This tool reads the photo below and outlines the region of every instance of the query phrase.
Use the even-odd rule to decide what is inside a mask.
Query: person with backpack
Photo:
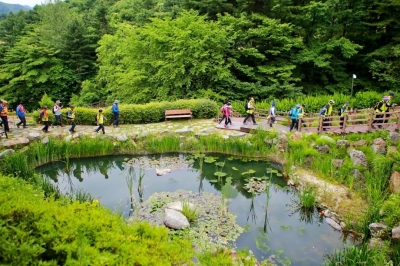
[[[323,127],[329,126],[329,119],[326,118],[328,111],[328,110],[330,106],[331,105],[327,104],[322,107],[324,108],[321,108],[320,113],[320,118],[322,121],[322,128],[325,132],[327,129]]]
[[[276,107],[276,103],[274,100],[271,105],[271,107],[269,111],[269,123],[270,127],[272,127],[276,120],[276,115],[277,111]]]
[[[44,133],[48,133],[49,123],[49,114],[47,112],[47,106],[43,106],[42,110],[39,115],[39,120],[44,123],[44,128],[43,126],[42,130]]]
[[[6,132],[10,132],[10,130],[8,122],[8,112],[7,101],[3,100],[1,100],[0,109],[0,116],[2,123],[4,127],[4,131]]]
[[[300,123],[300,127],[302,126],[307,127],[307,126],[303,118],[305,115],[305,110],[306,106],[305,104],[301,104],[301,106],[298,113],[299,120],[298,118],[298,123]]]
[[[63,106],[60,106],[61,104],[60,100],[57,100],[55,104],[52,109],[52,112],[55,116],[55,120],[51,125],[53,129],[55,124],[56,125],[58,122],[62,128],[63,127],[66,126],[63,124],[61,110]]]
[[[291,120],[291,126],[289,131],[291,132],[293,128],[294,129],[297,130],[298,126],[299,118],[299,110],[301,109],[301,105],[300,104],[296,104],[296,106],[292,108],[289,112]]]
[[[67,115],[67,120],[68,118],[71,122],[71,129],[70,127],[69,131],[71,134],[75,132],[76,123],[75,120],[76,115],[74,110],[75,106],[74,105],[70,105],[70,110],[68,110]]]
[[[374,124],[378,123],[382,123],[385,122],[381,119],[385,117],[385,112],[389,109],[390,105],[388,105],[389,98],[388,96],[384,96],[380,102],[374,107],[376,114],[375,118],[372,124],[372,128],[376,128]],[[377,127],[382,128],[382,124]]]
[[[349,103],[347,100],[344,105],[340,108],[339,107],[338,114],[340,117],[340,127],[342,130],[344,121],[345,116],[347,116],[349,112]]]
[[[111,111],[114,117],[114,122],[112,123],[113,127],[118,127],[119,125],[119,117],[120,113],[119,106],[118,107],[119,101],[117,100],[115,100],[113,106],[112,105]]]
[[[247,125],[247,119],[251,118],[253,122],[253,125],[257,125],[255,118],[254,112],[255,112],[256,107],[254,105],[254,99],[252,96],[249,101],[245,105],[245,109],[247,114],[243,122],[243,124]]]
[[[395,93],[392,91],[391,91],[388,97],[389,97],[389,99],[387,103],[387,106],[389,106],[386,111],[384,123],[387,123],[390,116],[391,115],[387,113],[390,112],[390,108],[391,108],[397,105],[398,104],[392,103],[392,99],[394,98]]]
[[[105,120],[107,120],[106,117],[105,118],[102,112],[102,109],[100,109],[96,117],[97,125],[98,127],[95,131],[97,134],[101,128],[102,131],[104,135],[105,134],[104,121]]]
[[[27,128],[26,123],[25,112],[26,112],[22,103],[21,103],[17,106],[16,111],[16,113],[18,117],[20,120],[20,122],[16,124],[17,128],[19,128],[22,123],[23,127],[23,128]]]

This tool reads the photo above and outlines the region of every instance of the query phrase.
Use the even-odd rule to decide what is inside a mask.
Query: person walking
[[[47,112],[47,106],[43,106],[42,110],[39,115],[39,119],[44,123],[44,128],[43,126],[42,130],[44,133],[48,133],[49,123],[49,114]]]
[[[249,101],[245,106],[246,111],[247,115],[243,122],[243,124],[247,125],[247,119],[251,118],[253,122],[253,125],[257,125],[255,118],[255,117],[254,113],[256,108],[254,105],[254,99],[252,96]]]
[[[380,101],[376,107],[376,111],[375,109],[376,114],[375,118],[372,124],[372,128],[376,128],[374,124],[378,123],[382,123],[384,122],[382,118],[384,118],[385,114],[385,113],[389,108],[390,107],[388,104],[389,98],[388,96],[384,96],[382,99],[382,101]],[[382,128],[382,125],[378,125],[379,128]]]
[[[97,134],[101,128],[102,131],[104,135],[105,134],[104,121],[105,120],[107,120],[106,117],[105,118],[102,112],[102,109],[100,109],[96,117],[98,127],[95,131]]]
[[[291,126],[289,131],[291,132],[293,128],[294,129],[297,130],[298,126],[299,118],[299,110],[301,109],[301,105],[299,104],[295,104],[297,105],[290,110]]]
[[[0,117],[3,125],[6,132],[10,132],[10,130],[8,122],[8,112],[7,101],[5,100],[1,100],[0,109]]]
[[[54,128],[54,124],[55,126],[58,122],[62,128],[63,127],[66,126],[63,124],[61,110],[63,106],[59,106],[61,105],[60,99],[59,101],[58,99],[53,107],[53,112],[55,116],[55,120],[52,124],[51,126]]]
[[[331,105],[327,104],[320,110],[320,119],[322,119],[322,130],[325,131],[327,130],[326,126],[329,126],[329,118],[326,118],[328,110],[330,106]]]
[[[26,111],[24,108],[23,104],[21,103],[17,106],[16,111],[16,113],[18,117],[20,120],[20,122],[16,124],[17,128],[19,128],[22,123],[23,127],[23,128],[27,128],[26,123],[26,119],[25,115]]]
[[[274,100],[271,105],[271,107],[269,111],[269,123],[270,127],[272,127],[276,120],[276,115],[277,111],[276,107],[276,103]]]
[[[224,109],[225,123],[224,127],[227,128],[228,128],[228,124],[229,122],[232,126],[232,120],[231,122],[230,115],[231,103],[228,101]]]
[[[69,129],[70,133],[74,133],[75,131],[76,124],[75,119],[76,114],[75,113],[74,109],[75,107],[74,105],[70,105],[70,111],[69,109],[67,113],[67,117],[71,122],[71,128]]]
[[[114,117],[113,127],[118,127],[119,125],[119,117],[120,113],[119,106],[118,107],[119,101],[117,100],[115,100],[113,105],[111,109],[112,113]]]
[[[299,117],[298,122],[300,124],[300,128],[302,125],[303,127],[307,127],[307,126],[303,118],[305,115],[305,110],[306,106],[305,104],[301,104],[301,108],[300,106],[298,117]]]
[[[220,109],[221,115],[222,113],[222,117],[219,121],[219,124],[221,124],[221,122],[225,119],[226,119],[225,115],[225,111],[224,109],[228,106],[228,102],[230,101],[225,101],[223,105]]]
[[[391,115],[387,113],[391,111],[390,109],[395,106],[396,106],[398,105],[392,102],[392,101],[395,95],[395,94],[392,90],[389,94],[388,98],[390,99],[388,100],[387,105],[388,107],[386,111],[385,118],[386,118],[383,123],[387,123],[390,116]]]
[[[344,105],[341,107],[339,111],[340,111],[340,126],[341,130],[343,128],[344,120],[345,116],[347,116],[349,112],[349,103],[347,100]]]

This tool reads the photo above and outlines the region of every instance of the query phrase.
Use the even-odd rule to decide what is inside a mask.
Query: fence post
[[[347,124],[348,114],[347,116],[345,113],[343,122],[342,127],[342,133],[345,133],[345,129]]]
[[[372,125],[374,116],[374,112],[373,114],[371,111],[370,116],[368,123],[368,131],[371,131],[372,129]]]
[[[399,131],[400,129],[400,112],[397,113],[397,118],[398,118],[396,131]]]
[[[321,134],[322,130],[323,122],[323,118],[321,115],[319,123],[319,128],[318,130]]]

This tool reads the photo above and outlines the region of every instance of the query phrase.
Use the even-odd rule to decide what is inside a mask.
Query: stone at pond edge
[[[384,154],[386,153],[386,143],[382,138],[378,138],[373,141],[373,143],[372,148],[375,153]]]
[[[47,136],[44,138],[43,138],[41,142],[44,144],[47,144],[49,141],[49,137]]]
[[[13,149],[6,149],[8,150],[4,150],[4,151],[0,153],[0,158],[2,158],[9,154],[11,154],[15,152]]]
[[[390,178],[390,189],[392,192],[399,193],[400,191],[400,173],[396,171],[394,172],[393,172]]]
[[[390,132],[389,134],[389,138],[394,144],[398,144],[396,143],[398,142],[400,138],[400,134],[396,132]]]
[[[400,225],[398,226],[393,228],[392,231],[392,240],[395,242],[399,242],[400,240]]]
[[[368,162],[365,154],[361,151],[355,150],[351,150],[350,152],[350,156],[353,164],[356,165],[360,165],[366,167],[368,166]]]
[[[20,138],[19,138],[11,140],[7,140],[3,142],[3,146],[6,148],[11,148],[18,145],[24,146],[29,144],[29,139],[27,138],[22,138],[24,137]]]
[[[169,203],[166,205],[165,206],[166,209],[170,209],[175,210],[181,212],[182,212],[183,207],[183,203],[179,201],[177,202],[173,202]],[[190,210],[195,210],[196,208],[194,204],[190,203],[188,203],[188,206]]]
[[[171,173],[171,169],[156,169],[158,168],[155,169],[156,173],[157,176],[161,176],[166,174]]]
[[[337,222],[330,218],[327,218],[325,219],[328,224],[335,229],[339,231],[342,231],[342,228]]]
[[[383,223],[372,223],[370,224],[369,225],[369,229],[371,233],[371,235],[375,238],[387,238],[388,232],[387,233],[388,227]]]
[[[183,214],[178,211],[170,209],[165,209],[164,212],[164,223],[167,227],[179,230],[190,227],[189,221],[187,219]]]

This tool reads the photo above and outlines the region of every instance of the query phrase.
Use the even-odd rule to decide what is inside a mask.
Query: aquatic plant
[[[311,186],[307,186],[304,188],[299,192],[297,194],[300,206],[303,208],[308,209],[312,209],[315,207],[316,203],[316,197],[317,193],[315,188]]]
[[[337,251],[331,255],[324,255],[325,259],[324,266],[334,266],[341,265],[345,266],[364,265],[388,265],[388,259],[385,254],[385,250],[374,248],[368,248],[367,244],[364,244],[360,246],[347,246]]]
[[[195,207],[195,205],[190,204],[189,200],[187,199],[182,201],[182,213],[188,220],[190,224],[195,224],[198,218],[198,213]]]

